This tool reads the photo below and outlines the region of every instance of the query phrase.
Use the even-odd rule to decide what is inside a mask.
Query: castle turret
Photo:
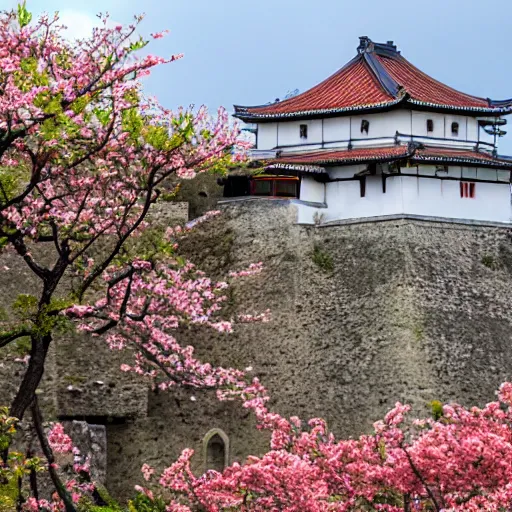
[[[350,219],[395,216],[429,217],[510,223],[512,219],[510,188],[512,160],[497,155],[497,138],[505,133],[501,128],[506,122],[503,116],[512,113],[512,100],[496,101],[462,93],[433,79],[408,62],[392,42],[375,43],[365,36],[360,38],[356,56],[332,76],[302,94],[270,104],[250,107],[235,106],[235,116],[248,123],[256,124],[256,147],[251,157],[265,166],[265,174],[250,179],[245,190],[239,185],[226,187],[225,195],[243,195],[291,198],[298,205],[298,223],[312,223],[320,218],[326,223]]]

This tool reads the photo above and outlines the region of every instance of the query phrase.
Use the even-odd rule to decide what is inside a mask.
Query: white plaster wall
[[[397,130],[401,133],[410,133],[410,113],[405,110],[397,110],[393,111],[375,114],[354,116],[351,117],[351,139],[360,139],[382,137],[394,137]],[[370,125],[368,134],[361,132],[361,120],[368,120]]]
[[[342,141],[346,141],[350,139],[350,117],[336,117],[332,118],[328,118],[324,119],[324,142]]]
[[[511,222],[510,185],[502,183],[475,183],[475,198],[460,198],[460,181],[437,180],[433,179],[404,176],[402,179],[403,213],[440,217],[503,222]]]
[[[410,168],[411,175],[388,177],[386,181],[386,193],[382,189],[382,179],[379,175],[366,177],[366,196],[361,198],[359,180],[325,183],[325,191],[327,208],[317,210],[323,217],[323,222],[400,214],[405,214],[469,220],[503,222],[512,222],[511,192],[509,183],[498,182],[494,183],[475,182],[475,198],[460,198],[460,181],[422,178],[412,174],[417,168]],[[477,176],[481,179],[498,179],[498,173],[494,170],[454,167],[448,175],[470,179]],[[314,211],[307,209],[299,216],[303,223],[312,222]],[[420,173],[429,176],[429,170],[435,171],[435,166],[421,166]],[[354,168],[349,173],[353,175]]]
[[[304,176],[301,181],[300,190],[300,200],[312,202],[324,203],[325,199],[325,184],[314,180],[313,178],[308,176]]]
[[[471,141],[477,141],[478,139],[478,129],[479,131],[478,123],[476,119],[468,116],[467,121],[467,139]]]
[[[321,148],[322,143],[326,149],[337,147],[345,148],[348,140],[352,140],[353,147],[379,144],[378,138],[384,139],[379,143],[389,143],[397,131],[404,135],[414,135],[417,141],[432,144],[432,140],[418,138],[423,137],[431,137],[450,140],[436,142],[444,146],[458,146],[467,145],[466,141],[474,142],[478,140],[493,143],[493,138],[478,127],[475,117],[418,111],[404,110],[396,110],[382,113],[352,116],[346,116],[312,120],[290,121],[275,123],[262,123],[258,125],[258,149],[264,150],[271,149],[277,146],[291,146],[284,151],[312,150]],[[308,128],[308,139],[300,139],[300,124],[306,124]],[[368,134],[361,132],[361,120],[368,120],[370,125]],[[459,136],[452,135],[451,126],[453,122],[459,123]],[[427,119],[432,119],[434,123],[434,132],[427,132]]]
[[[494,142],[494,136],[492,135],[487,134],[483,128],[481,127],[479,127],[479,139],[481,142],[485,142],[493,144]]]
[[[325,212],[325,221],[396,214],[400,212],[401,208],[401,196],[400,177],[391,177],[387,179],[386,188],[386,194],[382,190],[382,180],[381,176],[370,176],[366,178],[366,190],[365,197],[360,197],[360,185],[359,181],[334,182],[326,184],[326,201],[328,207]]]
[[[496,181],[498,181],[498,171],[494,169],[490,169],[478,168],[476,174],[477,178],[481,180]]]
[[[412,111],[412,135],[443,138],[445,135],[445,119],[443,114],[427,112]],[[427,132],[427,120],[432,118],[434,125],[434,132]]]
[[[325,213],[328,210],[325,208],[319,208],[299,203],[296,204],[297,210],[297,223],[302,224],[312,224],[324,222],[326,220]]]
[[[278,128],[278,145],[281,146],[297,145],[317,143],[322,143],[322,122],[319,118],[314,120],[307,120],[284,122],[280,122]],[[300,125],[305,123],[308,127],[308,135],[307,139],[300,139]]]
[[[449,166],[447,174],[442,173],[444,177],[447,177],[461,179],[477,179],[479,180],[509,182],[510,180],[510,172],[493,169],[483,168],[476,168],[453,166]],[[401,167],[401,173],[407,175],[424,175],[435,176],[437,167],[433,165],[420,165],[422,166]]]
[[[277,123],[258,123],[257,150],[265,150],[272,149],[277,146]]]
[[[445,126],[445,133],[444,137],[457,140],[467,140],[467,134],[466,123],[468,119],[468,116],[446,115],[445,117],[446,121]],[[459,123],[459,131],[458,136],[453,135],[451,129],[454,122]]]

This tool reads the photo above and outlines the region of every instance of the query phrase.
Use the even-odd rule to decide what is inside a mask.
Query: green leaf
[[[131,43],[129,47],[128,48],[130,52],[136,51],[141,49],[145,47],[148,43],[148,41],[145,41],[141,36],[140,39],[138,41]]]
[[[105,126],[110,122],[111,108],[103,110],[96,108],[95,110],[94,108],[94,113],[102,125]]]
[[[35,314],[37,310],[38,300],[35,296],[26,294],[20,294],[16,299],[12,305],[12,308],[17,315],[23,319],[29,318],[31,315]]]
[[[146,131],[145,138],[146,142],[158,150],[163,150],[167,149],[169,138],[167,128],[163,126],[147,126]]]
[[[17,10],[18,16],[18,21],[20,25],[21,29],[22,28],[26,26],[30,23],[32,19],[32,15],[26,8],[26,3],[24,0],[23,4],[18,4]]]
[[[84,111],[86,107],[90,102],[90,96],[88,95],[84,95],[75,99],[71,105],[70,106],[71,110],[76,114],[78,114]]]
[[[134,107],[126,110],[122,114],[122,122],[123,130],[131,134],[132,139],[135,140],[140,136],[141,131],[143,127],[143,119]]]
[[[37,59],[34,57],[28,57],[20,60],[20,67],[23,72],[26,73],[33,73],[37,71],[37,64],[38,66]]]

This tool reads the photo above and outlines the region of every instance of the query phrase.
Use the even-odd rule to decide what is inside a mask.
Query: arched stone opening
[[[221,429],[213,429],[207,433],[203,440],[203,453],[204,467],[205,471],[210,470],[214,470],[220,472],[222,472],[229,463],[229,438]]]

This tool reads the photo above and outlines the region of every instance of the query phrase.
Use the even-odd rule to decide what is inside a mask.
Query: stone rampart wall
[[[229,270],[245,268],[250,262],[263,261],[265,269],[261,276],[243,279],[234,289],[225,314],[272,309],[273,319],[269,324],[240,325],[234,334],[225,335],[198,328],[181,333],[182,342],[195,344],[199,354],[217,364],[250,367],[272,391],[272,408],[285,415],[326,418],[335,434],[351,437],[370,430],[373,422],[378,419],[398,400],[412,403],[417,412],[427,414],[426,404],[433,399],[481,405],[492,399],[499,383],[512,377],[512,313],[509,306],[512,287],[512,235],[510,229],[402,219],[328,227],[295,225],[296,207],[284,200],[239,201],[223,205],[224,215],[200,227],[182,243],[182,251],[211,276],[223,279]],[[118,371],[119,362],[96,340],[58,340],[52,369],[53,403],[58,415],[78,419],[104,417],[108,438],[107,485],[116,496],[128,496],[139,479],[143,461],[162,467],[188,446],[196,448],[195,470],[204,470],[203,438],[211,429],[222,429],[230,439],[230,461],[242,461],[250,453],[259,453],[266,449],[267,437],[254,429],[253,417],[233,403],[218,403],[211,394],[196,392],[193,402],[188,393],[156,393]]]

